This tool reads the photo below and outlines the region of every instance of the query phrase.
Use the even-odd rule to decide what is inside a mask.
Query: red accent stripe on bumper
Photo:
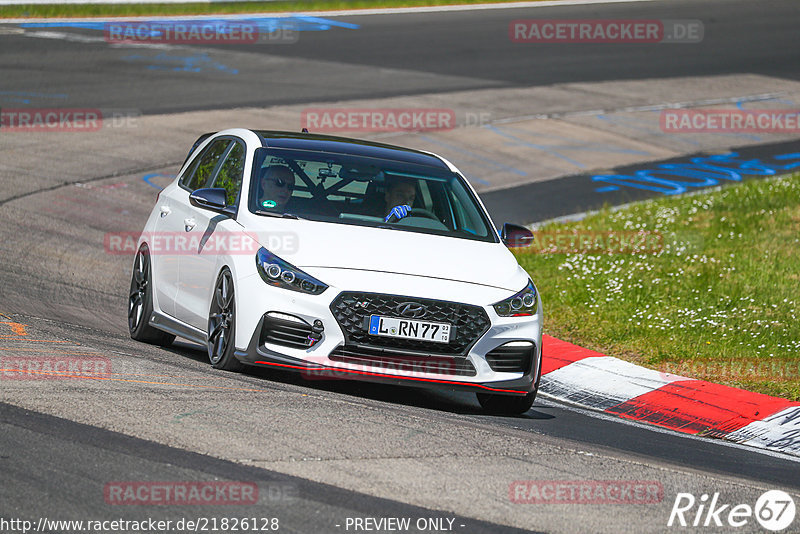
[[[262,361],[254,361],[255,364],[272,366],[289,369],[311,372],[323,372],[327,370],[333,371],[338,373],[343,372],[362,376],[423,382],[441,384],[447,384],[461,386],[472,387],[494,392],[508,393],[520,395],[524,395],[527,393],[516,390],[493,388],[479,384],[464,382],[423,378],[409,377],[380,373],[375,373],[335,367],[312,368],[301,366]]]

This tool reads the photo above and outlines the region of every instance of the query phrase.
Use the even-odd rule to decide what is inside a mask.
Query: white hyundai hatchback
[[[505,224],[499,234],[473,189],[453,164],[431,153],[352,139],[297,133],[232,129],[199,138],[174,181],[161,191],[139,241],[133,268],[128,311],[131,338],[166,345],[179,336],[207,346],[210,362],[216,369],[239,370],[245,365],[294,370],[317,379],[345,378],[474,391],[484,409],[493,413],[523,413],[533,405],[541,372],[542,307],[537,288],[507,247],[528,245],[532,235],[526,228]]]

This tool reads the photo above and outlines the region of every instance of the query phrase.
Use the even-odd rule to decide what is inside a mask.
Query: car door
[[[192,215],[184,229],[190,245],[186,253],[181,255],[179,262],[180,266],[178,297],[176,301],[176,317],[181,320],[201,330],[206,330],[211,296],[221,257],[229,253],[240,253],[232,248],[239,242],[231,237],[241,235],[241,228],[231,216],[192,206]],[[235,209],[238,205],[242,184],[245,161],[245,146],[241,140],[228,138],[229,143],[219,162],[204,187],[224,188],[227,192],[227,204]]]
[[[230,139],[217,139],[208,144],[189,166],[176,186],[165,189],[159,197],[163,200],[157,233],[165,250],[160,255],[161,270],[165,293],[171,291],[172,309],[162,311],[177,318],[179,314],[180,263],[184,255],[188,253],[188,229],[195,218],[194,212],[198,209],[189,204],[189,192],[206,186],[230,144]]]
[[[178,179],[177,185],[170,185],[159,194],[158,201],[159,217],[156,222],[153,235],[149,236],[154,282],[155,295],[160,311],[171,316],[176,317],[175,305],[179,283],[179,264],[182,252],[176,245],[177,238],[182,238],[185,232],[184,219],[189,218],[188,191],[203,187],[196,185],[210,178],[210,173],[204,171],[210,166],[214,168],[229,144],[229,139],[218,143],[213,142],[194,158]]]

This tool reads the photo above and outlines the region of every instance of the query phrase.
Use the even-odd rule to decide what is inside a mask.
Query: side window
[[[180,185],[192,191],[205,187],[220,158],[231,141],[228,139],[220,139],[211,143],[198,158],[192,169],[188,172],[181,181]]]
[[[234,142],[234,145],[223,162],[212,186],[216,188],[224,188],[227,192],[227,204],[232,205],[236,204],[238,199],[242,184],[245,161],[245,153],[243,145],[238,142]]]

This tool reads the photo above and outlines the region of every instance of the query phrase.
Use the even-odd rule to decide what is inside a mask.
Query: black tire
[[[533,391],[524,396],[513,396],[482,393],[476,393],[477,398],[482,408],[488,413],[496,415],[520,415],[526,413],[532,406],[537,394],[541,378],[541,360],[539,360],[536,378]]]
[[[174,341],[175,336],[150,326],[149,321],[153,311],[152,300],[151,267],[148,248],[144,244],[136,254],[132,270],[128,304],[128,321],[130,337],[138,341],[164,346],[170,345]]]
[[[477,398],[484,411],[490,414],[497,415],[518,415],[523,414],[529,410],[532,406],[536,396],[535,391],[523,396],[515,396],[494,394],[482,393],[477,393]]]
[[[235,345],[235,324],[236,314],[233,278],[230,271],[225,267],[220,273],[216,282],[209,313],[208,326],[208,341],[207,345],[210,364],[215,368],[228,371],[241,371],[245,366],[234,357]]]

